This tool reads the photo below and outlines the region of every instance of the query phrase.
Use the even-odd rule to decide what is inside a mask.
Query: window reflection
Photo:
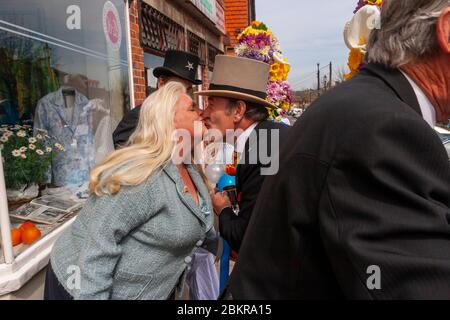
[[[42,186],[67,187],[75,191],[86,190],[90,172],[93,167],[113,151],[112,132],[129,108],[128,70],[125,39],[124,4],[123,0],[103,1],[81,0],[77,1],[53,0],[16,0],[2,3],[0,10],[0,127],[0,147],[5,159],[5,171],[25,167],[25,161],[33,161],[36,171],[47,151],[52,149],[51,164],[46,175],[37,177],[31,171],[18,181],[12,174],[6,187],[17,189],[19,184],[36,183]],[[31,143],[36,136],[43,137],[37,142]],[[51,137],[52,141],[44,141],[45,136]],[[75,5],[79,10],[68,10]],[[16,136],[23,131],[26,136]],[[57,142],[61,150],[54,147]],[[27,125],[21,128],[14,125]]]

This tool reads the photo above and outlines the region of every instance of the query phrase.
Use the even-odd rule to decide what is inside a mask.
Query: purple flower
[[[356,8],[353,13],[356,14],[357,11],[361,9],[361,8],[367,4],[367,1],[365,0],[359,0]]]
[[[269,81],[267,90],[268,98],[269,102],[276,105],[287,103],[291,104],[293,100],[292,97],[292,90],[290,84],[286,81]]]

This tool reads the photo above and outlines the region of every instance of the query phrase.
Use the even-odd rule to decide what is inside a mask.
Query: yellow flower
[[[382,6],[382,2],[384,1],[381,0],[368,0],[368,4],[373,5]]]
[[[345,80],[348,80],[354,76],[359,72],[359,69],[363,61],[363,55],[359,49],[351,49],[349,56],[348,62],[348,66],[351,72],[345,75],[344,74]]]
[[[52,148],[51,147],[47,147],[46,150],[48,153],[52,152]]]

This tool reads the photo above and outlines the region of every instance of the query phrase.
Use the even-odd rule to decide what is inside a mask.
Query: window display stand
[[[9,214],[2,160],[0,162],[0,222],[1,238],[0,261],[0,299],[8,299],[7,295],[16,292],[26,285],[31,279],[47,266],[53,245],[60,235],[72,224],[75,219],[76,212],[66,217],[63,221],[59,222],[46,231],[42,233],[41,239],[29,246],[18,248],[13,248],[11,236],[11,222]],[[42,282],[38,287],[43,288]],[[41,277],[41,282],[45,277]]]

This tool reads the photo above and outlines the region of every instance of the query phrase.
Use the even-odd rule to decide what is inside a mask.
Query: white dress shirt
[[[401,71],[403,75],[404,75],[411,85],[412,86],[418,100],[424,120],[433,128],[435,127],[436,123],[436,112],[432,104],[426,95],[423,91],[405,72]]]
[[[254,123],[250,126],[237,138],[235,146],[235,150],[238,154],[242,154],[244,151],[246,143],[252,132],[256,127],[258,124],[259,123]]]

